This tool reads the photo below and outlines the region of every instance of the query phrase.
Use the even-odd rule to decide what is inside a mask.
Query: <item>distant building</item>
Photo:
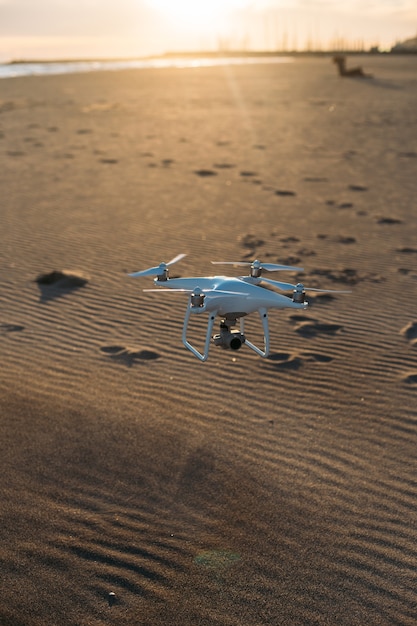
[[[391,48],[391,53],[417,53],[417,36],[398,43]]]

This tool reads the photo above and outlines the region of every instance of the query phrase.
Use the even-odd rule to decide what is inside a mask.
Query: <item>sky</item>
[[[290,50],[354,48],[378,46],[382,49],[388,49],[397,42],[417,36],[417,0],[134,0],[0,0],[0,62],[21,59],[119,58],[154,55],[167,52],[239,49],[254,50]]]

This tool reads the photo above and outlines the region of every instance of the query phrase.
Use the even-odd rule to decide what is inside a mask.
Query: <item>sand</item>
[[[416,135],[417,58],[377,56],[359,59],[374,80],[339,78],[329,58],[302,59],[286,64],[205,68],[144,70],[9,79],[0,81],[0,342],[1,364],[0,391],[0,624],[10,626],[89,625],[370,625],[415,624],[417,619],[417,308]],[[246,347],[235,353],[213,346],[209,360],[202,364],[181,345],[181,333],[186,297],[143,292],[153,281],[125,275],[169,260],[181,252],[188,256],[172,268],[171,275],[211,275],[211,260],[260,260],[301,265],[305,273],[274,275],[277,279],[330,289],[352,289],[351,295],[311,296],[307,311],[271,312],[271,357],[263,360]],[[247,324],[251,339],[261,341],[257,318]],[[238,276],[238,268],[215,268]]]

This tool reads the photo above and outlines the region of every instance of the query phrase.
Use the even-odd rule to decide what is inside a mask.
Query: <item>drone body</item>
[[[169,266],[186,256],[181,254],[168,262],[152,268],[131,274],[132,277],[156,276],[154,282],[157,288],[143,290],[188,294],[189,298],[184,320],[182,338],[184,345],[201,361],[207,360],[211,343],[226,348],[237,350],[244,344],[263,357],[268,357],[270,343],[268,319],[268,309],[274,308],[278,309],[287,308],[304,309],[309,305],[305,300],[305,289],[301,283],[294,285],[273,280],[262,277],[262,270],[273,271],[283,270],[301,272],[303,268],[267,263],[263,264],[257,260],[252,263],[242,262],[212,262],[216,264],[251,265],[251,275],[235,277],[224,276],[169,278]],[[200,315],[205,313],[209,314],[203,353],[196,348],[187,340],[187,333],[190,317],[194,314]],[[264,347],[261,349],[249,341],[244,334],[244,317],[257,311],[261,320],[264,333]],[[264,288],[260,283],[266,283],[285,291],[292,290],[292,298]],[[216,317],[220,317],[220,333],[212,336],[213,326]],[[310,290],[328,293],[330,290],[312,289]],[[233,328],[236,324],[239,319],[239,330]]]

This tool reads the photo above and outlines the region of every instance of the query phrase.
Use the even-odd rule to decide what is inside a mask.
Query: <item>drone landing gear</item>
[[[266,308],[259,308],[258,312],[262,323],[264,336],[264,350],[262,350],[247,339],[245,342],[247,346],[260,356],[266,358],[269,354],[269,347],[270,343],[269,332],[268,316]],[[240,320],[240,330],[243,335],[244,329],[244,319],[243,316]]]
[[[212,337],[212,333],[215,319],[217,315],[217,311],[210,312],[208,321],[203,354],[197,349],[187,340],[187,330],[190,317],[193,307],[188,305],[184,320],[182,339],[184,346],[188,349],[201,361],[206,361],[209,355],[209,351],[211,340],[216,345],[220,346],[226,349],[238,350],[244,344],[260,356],[266,358],[269,354],[269,330],[267,310],[265,307],[258,310],[259,315],[262,323],[264,334],[264,350],[262,350],[247,339],[244,333],[244,314],[239,314],[229,315],[221,320],[220,327],[220,333]],[[238,317],[240,320],[240,330],[230,330],[237,323]]]

